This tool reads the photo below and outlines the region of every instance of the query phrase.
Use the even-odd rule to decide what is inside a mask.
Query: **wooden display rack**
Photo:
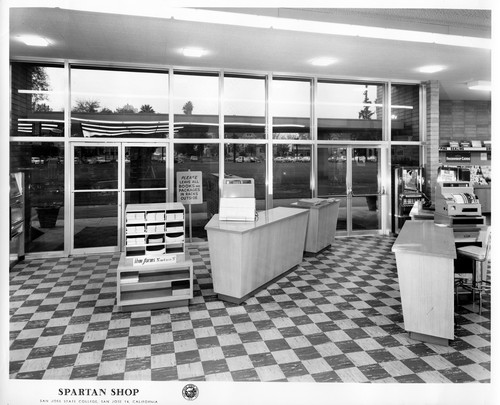
[[[125,220],[126,245],[119,262],[117,272],[117,305],[122,309],[131,310],[146,307],[154,309],[175,306],[187,305],[193,297],[193,263],[185,247],[184,206],[179,203],[160,203],[158,204],[131,204],[126,207]]]

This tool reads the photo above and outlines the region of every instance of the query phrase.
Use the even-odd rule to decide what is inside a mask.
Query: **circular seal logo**
[[[183,397],[187,400],[194,400],[198,397],[199,393],[199,390],[197,386],[193,384],[188,384],[183,388],[182,393]]]

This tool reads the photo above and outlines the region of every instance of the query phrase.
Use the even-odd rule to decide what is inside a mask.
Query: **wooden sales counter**
[[[452,228],[435,225],[433,221],[423,220],[405,221],[405,223],[391,249],[395,253],[405,329],[409,332],[411,338],[432,343],[447,345],[449,339],[454,340],[454,260],[456,256],[455,242]]]
[[[279,278],[302,261],[309,210],[296,208],[278,207],[270,210],[259,212],[258,220],[254,222],[244,222],[220,221],[218,215],[214,215],[205,227],[207,231],[214,291],[221,299],[239,304],[249,297]]]
[[[291,204],[292,207],[305,208],[309,209],[309,214],[304,251],[308,253],[315,254],[330,246],[335,238],[337,223],[340,200],[336,199],[310,199],[308,200],[302,200]],[[307,205],[306,201],[313,201],[318,200],[314,205]]]

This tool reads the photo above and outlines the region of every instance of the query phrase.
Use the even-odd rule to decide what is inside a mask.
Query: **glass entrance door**
[[[123,250],[124,232],[121,225],[126,205],[129,204],[165,202],[167,197],[166,154],[168,148],[154,144],[138,144],[118,142],[111,144],[90,144],[77,143],[72,146],[73,171],[72,182],[72,194],[71,250],[73,254],[110,252]]]
[[[381,228],[381,183],[380,179],[381,165],[381,150],[377,147],[327,146],[319,146],[318,151],[318,197],[333,197],[339,199],[340,203],[337,230],[339,234],[348,235],[368,233],[378,233]]]
[[[119,232],[120,214],[119,208],[121,201],[119,191],[119,185],[121,181],[121,174],[119,168],[119,145],[95,144],[73,144],[71,156],[73,164],[73,170],[71,196],[72,217],[71,226],[71,253],[89,253],[107,251],[118,251],[120,244]]]

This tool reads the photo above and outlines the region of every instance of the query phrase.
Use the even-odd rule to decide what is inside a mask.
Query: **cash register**
[[[470,244],[477,241],[480,226],[485,224],[485,218],[481,214],[481,205],[478,198],[474,195],[474,190],[470,183],[465,181],[450,181],[446,182],[437,183],[435,197],[435,209],[434,220],[436,224],[446,226],[452,227],[454,232],[455,242],[457,246]]]
[[[471,186],[469,182],[444,182],[437,184],[436,191],[435,212],[442,215],[453,216],[481,216],[481,205],[477,197],[475,196],[473,187]]]

